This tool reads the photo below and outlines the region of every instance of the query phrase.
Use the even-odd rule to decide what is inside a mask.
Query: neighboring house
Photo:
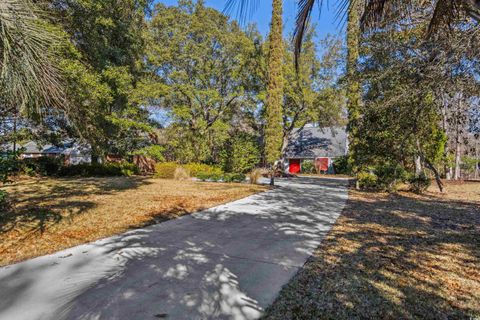
[[[345,127],[324,128],[314,127],[306,127],[302,130],[293,132],[290,139],[285,153],[286,165],[285,170],[289,173],[294,174],[301,173],[302,162],[306,160],[314,161],[316,167],[319,171],[327,173],[334,173],[333,161],[337,158],[347,155],[348,149],[348,136]]]
[[[81,145],[76,143],[70,142],[65,142],[57,146],[49,144],[42,146],[33,141],[31,141],[25,144],[20,145],[16,148],[21,151],[20,158],[23,159],[45,157],[55,157],[64,156],[66,166],[67,165],[72,165],[84,163],[91,163],[91,150],[89,146],[85,145]]]

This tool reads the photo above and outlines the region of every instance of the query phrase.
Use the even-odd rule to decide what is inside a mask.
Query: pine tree
[[[273,0],[273,7],[271,27],[269,38],[268,81],[268,86],[266,108],[265,148],[265,153],[267,164],[271,166],[271,184],[274,185],[275,162],[280,159],[281,155],[282,135],[282,106],[284,82],[283,71],[283,56],[284,52],[282,36],[283,29],[282,22],[282,12],[283,14],[282,0]]]

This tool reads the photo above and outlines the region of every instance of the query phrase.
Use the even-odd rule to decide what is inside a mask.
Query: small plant
[[[101,164],[97,163],[85,164],[81,164],[69,166],[65,166],[60,169],[58,173],[59,176],[71,176],[94,177],[123,176],[130,176],[138,173],[138,168],[135,164],[125,162],[121,163],[111,163]]]
[[[175,175],[175,171],[178,166],[178,164],[174,162],[165,162],[163,163],[157,163],[155,167],[155,175],[153,175],[157,178],[166,179],[173,179]]]
[[[376,190],[381,191],[393,192],[397,190],[398,186],[401,182],[405,182],[407,178],[407,173],[403,167],[399,165],[387,163],[374,168],[374,173],[377,177],[377,183]]]
[[[424,173],[423,173],[418,176],[413,176],[407,180],[410,186],[410,190],[415,193],[420,194],[425,192],[431,184],[431,181],[429,177]]]
[[[301,172],[305,174],[312,174],[316,173],[316,170],[314,161],[310,160],[303,160],[301,164]]]
[[[257,169],[252,170],[249,174],[249,178],[250,184],[259,184],[259,181],[262,176],[263,176],[263,172],[262,170],[257,168]]]
[[[223,172],[222,169],[218,167],[200,163],[190,163],[183,166],[186,170],[188,170],[191,176],[196,177],[200,179],[198,176],[199,173],[206,174],[216,174],[220,175],[224,173]]]
[[[244,181],[245,181],[246,177],[244,174],[240,173],[227,173],[222,176],[221,180],[228,183],[233,182],[240,183]]]
[[[378,178],[374,173],[368,172],[359,172],[357,176],[358,184],[360,188],[360,189],[367,190],[377,190],[378,186]]]
[[[186,168],[180,166],[176,168],[174,174],[174,179],[177,180],[187,180],[190,178],[190,174]]]

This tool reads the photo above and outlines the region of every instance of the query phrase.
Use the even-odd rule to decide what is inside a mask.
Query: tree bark
[[[442,194],[444,190],[444,186],[439,173],[437,169],[435,167],[428,159],[424,158],[424,161],[426,165],[434,174],[437,185],[441,193],[442,191]]]

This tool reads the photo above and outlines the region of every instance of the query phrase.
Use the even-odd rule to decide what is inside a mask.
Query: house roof
[[[42,146],[38,145],[36,142],[32,141],[31,141],[23,145],[22,144],[23,151],[22,149],[22,153],[27,154],[35,154],[39,153],[44,154],[61,154],[64,150],[64,148],[55,146],[50,144],[49,144]]]
[[[320,157],[339,157],[347,154],[348,142],[348,136],[345,127],[322,128],[316,127],[305,127],[304,129],[299,131],[297,130],[292,133],[289,142],[286,152],[286,158],[314,159]]]
[[[62,154],[79,155],[86,154],[90,153],[91,149],[89,145],[84,145],[71,142],[64,142],[57,146],[51,144],[47,144],[42,146],[32,140],[22,145],[18,144],[17,146],[17,150],[21,150],[21,154]],[[0,150],[5,151],[13,151],[13,143],[8,143],[10,144],[5,144],[0,147]]]

